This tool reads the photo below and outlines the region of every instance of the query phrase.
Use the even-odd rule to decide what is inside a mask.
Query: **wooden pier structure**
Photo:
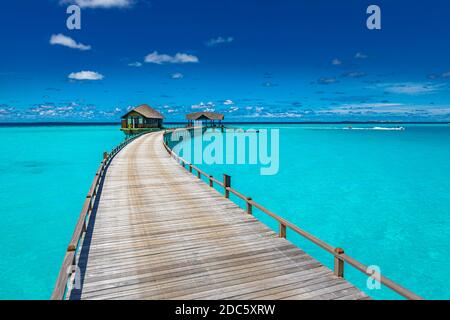
[[[164,132],[160,131],[138,135],[126,141],[104,156],[82,209],[80,217],[69,245],[51,299],[370,299],[367,295],[343,278],[345,262],[370,276],[366,266],[346,255],[342,249],[334,248],[280,217],[233,189],[228,175],[219,180],[207,174],[173,153],[164,142]],[[286,239],[286,229],[292,230],[329,252],[335,261],[334,270],[330,270]],[[279,222],[280,230],[276,233],[251,215],[254,207],[271,216]],[[382,276],[380,282],[409,299],[420,299],[420,297]],[[247,201],[245,211],[229,199],[230,192]],[[223,194],[213,187],[223,188]],[[203,176],[210,183],[204,183]]]

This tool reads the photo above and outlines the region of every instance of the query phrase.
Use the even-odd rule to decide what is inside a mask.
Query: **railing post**
[[[334,261],[334,274],[338,277],[343,278],[344,276],[344,260],[337,256],[335,256]],[[344,250],[341,248],[335,248],[335,250],[334,250],[337,255],[340,255],[344,253]]]
[[[192,164],[189,164],[189,172],[192,173]]]
[[[197,171],[197,175],[198,179],[201,179],[201,172],[199,171]]]
[[[104,152],[103,154],[103,158],[105,161],[108,157],[108,152]]]
[[[223,174],[224,193],[225,198],[229,198],[229,190],[226,189],[229,187],[231,187],[231,176],[227,175],[228,174]]]
[[[247,214],[252,215],[252,206],[250,202],[252,199],[251,197],[247,197],[246,202],[247,210]]]
[[[97,182],[96,186],[94,187],[92,196],[95,197],[97,194],[99,182]],[[97,172],[95,176],[97,177],[99,176],[98,173]],[[101,177],[97,178],[99,179]],[[100,180],[96,180],[98,181]]]
[[[213,176],[211,175],[209,175],[209,186],[212,187],[213,187]]]
[[[92,196],[91,194],[88,194],[86,198],[87,198],[91,201],[89,201],[88,211],[91,211],[93,209]]]
[[[280,222],[279,225],[279,237],[282,238],[286,238],[286,225]]]

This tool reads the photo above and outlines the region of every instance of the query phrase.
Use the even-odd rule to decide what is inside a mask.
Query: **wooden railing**
[[[81,212],[71,239],[67,248],[59,274],[51,298],[53,300],[64,300],[69,292],[76,275],[77,257],[77,253],[82,244],[82,240],[88,227],[89,219],[93,209],[99,186],[103,180],[107,167],[116,154],[122,150],[125,146],[138,137],[146,133],[145,132],[134,136],[124,141],[114,148],[110,153],[104,152],[103,157],[92,183],[81,210]]]
[[[231,187],[231,176],[223,174],[223,180],[221,181],[206,173],[191,163],[180,157],[167,145],[166,140],[167,135],[172,133],[173,130],[166,130],[163,137],[163,144],[169,155],[176,160],[179,164],[192,173],[195,171],[199,180],[203,176],[208,179],[210,187],[214,188],[214,183],[223,188],[225,198],[229,198],[230,193],[245,201],[247,214],[253,214],[253,206],[277,221],[279,225],[278,237],[286,238],[286,230],[289,229],[293,231],[331,254],[334,258],[334,274],[339,277],[344,277],[344,265],[347,263],[359,271],[370,277],[374,277],[374,273],[365,265],[359,262],[355,259],[344,253],[343,249],[338,247],[334,247],[305,231],[288,221],[272,212],[255,201],[251,198],[240,193]],[[423,300],[423,298],[403,287],[386,277],[380,274],[376,278],[382,284],[404,297],[411,300]]]

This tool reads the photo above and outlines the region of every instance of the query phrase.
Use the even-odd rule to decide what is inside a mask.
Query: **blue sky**
[[[430,0],[426,2],[395,0],[300,1],[274,0],[217,1],[147,0],[18,0],[2,2],[0,14],[0,121],[117,121],[130,106],[146,103],[161,111],[168,120],[183,120],[186,113],[203,110],[223,112],[229,121],[322,121],[367,120],[450,121],[450,23],[450,3],[445,0]],[[68,30],[66,26],[66,9],[71,2],[81,6],[81,30]],[[366,9],[372,3],[381,7],[382,30],[366,29]]]

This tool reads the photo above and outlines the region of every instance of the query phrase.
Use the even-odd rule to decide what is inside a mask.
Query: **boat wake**
[[[348,126],[350,127],[308,127],[304,129],[315,130],[355,130],[374,131],[401,131],[405,130],[405,127],[354,127]]]
[[[390,131],[402,131],[406,129],[403,127],[378,127],[366,128],[362,127],[358,128],[348,127],[347,128],[343,128],[343,129],[350,130],[373,130]]]

